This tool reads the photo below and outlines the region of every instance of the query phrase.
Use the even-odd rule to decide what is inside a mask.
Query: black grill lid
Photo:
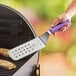
[[[36,37],[36,35],[32,27],[26,19],[25,17],[20,14],[20,13],[13,9],[7,6],[0,4],[0,47],[4,48],[8,48],[9,49],[13,48],[18,45],[22,43],[26,42]],[[28,67],[26,69],[25,67],[25,72],[27,73],[24,73],[28,76],[28,75],[32,76],[31,75],[33,68],[33,67],[36,63],[37,65],[38,59],[38,53],[35,54],[33,54],[29,56],[24,58],[24,59],[21,60],[16,62],[12,60],[9,58],[3,57],[5,56],[0,56],[0,59],[4,59],[12,62],[16,64],[17,66],[18,67],[14,70],[9,71],[2,68],[0,68],[0,76],[11,76],[15,74],[25,63],[27,65],[24,65]],[[29,66],[29,62],[30,58],[32,61],[30,62],[32,62]],[[28,68],[29,70],[29,72],[27,72],[27,70]],[[31,69],[32,67],[32,70],[29,69]],[[33,57],[33,59],[31,58]],[[35,57],[35,60],[34,58]],[[29,73],[31,74],[28,74]],[[33,56],[34,55],[34,57]]]

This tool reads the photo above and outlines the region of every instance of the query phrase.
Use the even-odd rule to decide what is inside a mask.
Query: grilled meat
[[[0,55],[7,57],[9,57],[8,53],[8,49],[2,48],[0,48]]]
[[[4,68],[8,70],[11,70],[16,68],[17,66],[13,63],[6,60],[0,59],[0,67]]]

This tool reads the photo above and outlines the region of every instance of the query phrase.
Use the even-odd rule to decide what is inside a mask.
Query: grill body
[[[18,45],[28,41],[36,37],[36,35],[32,27],[25,17],[17,11],[14,9],[5,5],[0,4],[0,47],[4,48],[11,49],[17,46]],[[0,55],[0,59],[4,59],[12,62],[16,64],[17,66],[18,67],[14,70],[11,70],[9,71],[2,68],[0,68],[0,76],[36,76],[35,71],[35,65],[36,65],[38,64],[39,54],[37,51],[36,53],[32,54],[31,55],[26,57],[23,59],[19,61],[14,61],[9,58],[5,57]]]

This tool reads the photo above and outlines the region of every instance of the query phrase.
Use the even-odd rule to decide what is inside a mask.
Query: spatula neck
[[[51,33],[48,29],[47,33],[50,35],[51,35]]]

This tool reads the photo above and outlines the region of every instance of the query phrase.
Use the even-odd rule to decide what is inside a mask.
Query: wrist
[[[71,19],[72,17],[70,13],[66,12],[64,12],[64,13],[66,17],[66,19],[72,20]]]

